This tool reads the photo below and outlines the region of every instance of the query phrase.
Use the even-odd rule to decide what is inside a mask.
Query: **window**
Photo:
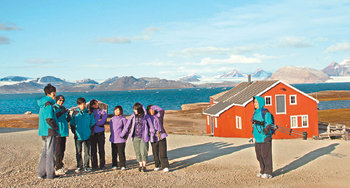
[[[215,128],[217,128],[217,118],[215,118]]]
[[[276,114],[286,114],[286,98],[285,100],[286,96],[284,95],[276,95]]]
[[[297,103],[297,96],[295,95],[290,95],[290,105],[296,105]]]
[[[290,116],[291,124],[291,128],[297,128],[298,126],[297,116]]]
[[[305,115],[300,116],[302,117],[302,127],[308,127],[308,117],[309,116]]]
[[[207,124],[210,125],[210,116],[207,116]]]
[[[242,129],[242,121],[240,116],[236,116],[236,128],[238,129]]]
[[[266,96],[265,99],[265,105],[267,106],[271,106],[272,105],[271,96]]]

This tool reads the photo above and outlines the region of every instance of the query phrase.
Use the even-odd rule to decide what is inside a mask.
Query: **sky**
[[[35,78],[49,75],[72,81],[90,78],[99,81],[116,76],[153,77],[174,79],[193,74],[210,77],[229,72],[235,69],[242,73],[253,73],[259,68],[272,72],[289,65],[322,69],[333,62],[340,62],[350,58],[350,0],[275,0],[265,1],[253,0],[249,1],[239,0],[185,0],[167,1],[105,0],[95,1],[89,0],[61,1],[17,0],[0,0],[0,77],[11,76],[22,76]]]

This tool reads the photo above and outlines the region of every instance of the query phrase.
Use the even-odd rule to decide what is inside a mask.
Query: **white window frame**
[[[297,95],[296,95],[290,95],[289,99],[290,105],[297,105]],[[295,98],[295,103],[292,103],[292,99],[291,101],[292,96],[296,97]]]
[[[301,128],[308,128],[309,126],[309,124],[308,115],[301,115],[301,126],[302,124]],[[304,123],[303,118],[306,117],[306,121],[307,123],[305,127],[303,123],[303,121]]]
[[[285,94],[281,94],[279,95],[275,95],[275,99],[276,97],[275,102],[276,112],[276,116],[278,114],[287,114],[287,108],[286,110],[287,106],[286,95]],[[285,107],[284,112],[280,113],[282,112],[277,112],[277,97],[280,96],[284,96],[285,102]]]
[[[207,125],[211,126],[210,125],[210,117],[211,116],[207,115]]]
[[[215,117],[214,120],[215,128],[217,128],[217,117]]]
[[[298,116],[290,116],[290,126],[291,128],[298,128]],[[297,119],[296,120],[296,122],[295,127],[293,127],[293,118]]]
[[[265,106],[272,106],[272,97],[270,96],[265,96],[265,102]],[[267,98],[270,98],[270,104],[267,104],[266,101],[267,103]]]
[[[236,128],[238,129],[242,129],[242,118],[240,116],[236,116]]]

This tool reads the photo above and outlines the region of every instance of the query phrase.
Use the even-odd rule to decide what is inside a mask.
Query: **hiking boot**
[[[81,172],[81,168],[77,168],[75,171],[75,173],[80,173]]]
[[[146,172],[146,167],[142,167],[141,171],[144,172]]]
[[[169,169],[168,168],[164,168],[163,171],[164,172],[169,172]]]
[[[157,167],[153,170],[155,171],[159,171],[161,169]]]
[[[138,170],[140,173],[142,171],[142,167],[139,167]]]
[[[261,178],[263,174],[259,173],[255,176]]]
[[[65,175],[66,172],[62,169],[59,169],[55,171],[55,174],[58,175]]]
[[[261,178],[268,179],[272,178],[272,175],[268,174],[263,174],[261,177]]]

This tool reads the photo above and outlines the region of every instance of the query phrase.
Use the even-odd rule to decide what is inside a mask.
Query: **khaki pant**
[[[133,144],[136,157],[136,158],[138,162],[147,161],[148,152],[149,144],[148,142],[144,143],[142,138],[140,138],[134,137],[133,140]]]

